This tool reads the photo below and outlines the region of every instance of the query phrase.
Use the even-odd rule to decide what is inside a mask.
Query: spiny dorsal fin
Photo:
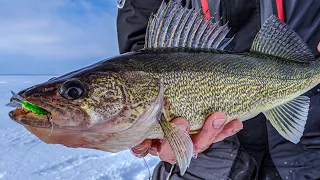
[[[180,3],[170,0],[167,4],[163,1],[156,14],[151,16],[149,20],[146,34],[146,38],[145,49],[170,48],[176,47],[183,48],[192,48],[215,49],[222,49],[228,45],[232,38],[228,38],[224,37],[228,34],[229,30],[228,25],[221,26],[217,23],[213,23],[211,19],[205,19],[202,14],[200,14],[199,10],[192,9],[188,9],[180,5]]]
[[[271,15],[262,26],[255,38],[252,45],[251,50],[252,51],[258,52],[275,56],[283,58],[294,61],[303,62],[309,62],[315,60],[311,50],[309,48],[304,41],[300,38],[298,34],[293,31],[293,30],[274,15]]]
[[[308,117],[308,113],[310,104],[310,98],[306,96],[300,96],[288,102],[265,112],[264,113],[266,117],[271,123],[276,130],[286,139],[296,144],[300,141],[300,139],[303,135],[305,125]]]

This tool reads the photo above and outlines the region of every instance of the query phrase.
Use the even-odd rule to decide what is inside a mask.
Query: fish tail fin
[[[310,98],[307,96],[300,96],[286,103],[269,110],[265,112],[264,113],[266,117],[271,123],[273,126],[279,133],[281,135],[286,139],[296,144],[298,143],[303,135],[303,134],[308,116],[308,114],[310,103]]]
[[[185,130],[180,128],[180,127],[172,125],[171,123],[167,121],[163,114],[162,115],[162,119],[161,117],[160,124],[162,129],[164,133],[165,138],[168,142],[176,158],[178,165],[180,169],[180,174],[183,175],[189,166],[193,153],[193,144],[191,139],[189,135]]]

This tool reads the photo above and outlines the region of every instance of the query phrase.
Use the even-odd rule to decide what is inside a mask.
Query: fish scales
[[[189,121],[191,126],[191,130],[195,130],[201,128],[209,112],[224,111],[229,119],[236,118],[242,118],[254,113],[264,111],[277,105],[275,102],[283,103],[283,99],[291,99],[298,95],[310,89],[310,85],[319,83],[319,73],[320,67],[318,63],[312,63],[308,64],[292,62],[287,60],[271,56],[252,53],[241,53],[235,54],[217,53],[208,53],[204,52],[198,53],[179,51],[172,49],[164,49],[158,52],[139,53],[122,60],[118,62],[117,67],[120,71],[142,71],[149,74],[151,77],[163,80],[165,92],[164,94],[168,104],[169,117],[183,117]],[[107,61],[105,66],[109,66]]]

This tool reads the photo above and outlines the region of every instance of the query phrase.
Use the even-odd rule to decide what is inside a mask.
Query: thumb
[[[136,146],[131,148],[130,150],[133,155],[137,157],[145,157],[147,155],[150,148],[152,144],[152,140],[150,139],[146,139],[148,140],[145,140],[140,144]]]

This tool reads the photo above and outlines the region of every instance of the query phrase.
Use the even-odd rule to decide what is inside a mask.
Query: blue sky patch
[[[0,74],[63,74],[68,72],[110,57],[118,54],[118,49],[116,27],[117,1],[113,0],[99,0],[95,1],[83,0],[57,0],[53,1],[31,0],[5,0],[0,2],[0,34],[1,38],[0,45]]]

